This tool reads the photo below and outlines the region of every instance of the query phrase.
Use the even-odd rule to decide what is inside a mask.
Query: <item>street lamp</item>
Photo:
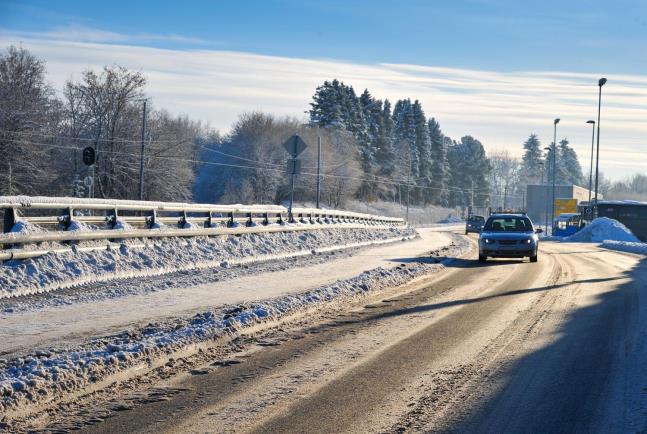
[[[561,119],[557,118],[554,121],[554,130],[553,153],[553,172],[552,195],[552,212],[551,223],[555,216],[555,201],[556,179],[556,151],[557,153],[556,146],[556,131],[557,125]],[[554,235],[554,227],[551,231],[551,235]]]
[[[592,124],[592,141],[591,150],[590,169],[589,184],[588,191],[589,189],[588,202],[588,206],[591,207],[592,177],[593,170],[594,148],[595,130],[595,126],[596,122],[593,120],[589,120],[585,123],[590,124]]]
[[[598,194],[599,174],[599,163],[600,129],[600,123],[601,101],[601,94],[602,86],[607,82],[607,78],[600,78],[598,83],[599,89],[598,117],[597,122],[597,139],[596,162],[596,168],[595,191],[595,203],[596,215],[597,213]]]
[[[546,195],[545,206],[545,234],[548,235],[548,223],[549,215],[548,204],[549,206],[548,197],[549,197],[548,193],[547,188],[544,190]],[[548,175],[547,171],[550,166],[550,161],[547,161],[548,165],[548,168],[545,167],[546,171],[546,177],[545,186],[548,187]],[[548,152],[552,151],[550,147],[546,147],[545,146],[544,151]],[[543,175],[542,177],[542,184],[543,182]],[[554,168],[553,166],[553,170],[554,172]]]

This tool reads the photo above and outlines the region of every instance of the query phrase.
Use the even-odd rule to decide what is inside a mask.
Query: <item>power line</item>
[[[261,167],[222,163],[200,160],[184,158],[179,156],[149,155],[145,158],[152,159],[157,159],[181,161],[191,163],[199,163],[209,165],[245,169],[285,173],[285,169],[277,169],[266,167]],[[426,190],[442,190],[447,189],[464,193],[469,193],[473,189],[463,189],[455,187],[437,187],[413,185],[401,182],[390,180],[375,180],[376,183],[398,186],[406,186]],[[59,149],[78,150],[76,147],[34,142],[21,140],[9,139],[13,142],[45,147],[50,147]],[[350,176],[321,173],[320,176],[328,178],[343,179],[363,181],[365,178]],[[100,153],[106,153],[116,155],[128,156],[138,158],[138,154],[116,151],[101,150]],[[302,172],[300,175],[316,177],[316,173],[306,172]],[[489,194],[496,196],[504,196],[501,194],[493,194],[491,191]],[[519,198],[522,196],[517,196],[507,195],[511,198]]]
[[[110,142],[129,143],[135,145],[139,145],[142,141],[115,137],[111,139],[105,138],[91,138],[75,136],[67,136],[51,134],[39,133],[24,131],[13,131],[4,129],[0,129],[0,131],[6,134],[10,134],[28,136],[34,136],[66,140],[74,140],[88,142]],[[155,143],[177,142],[178,139],[156,139]],[[193,137],[187,137],[179,140],[181,142],[192,141],[196,138]]]

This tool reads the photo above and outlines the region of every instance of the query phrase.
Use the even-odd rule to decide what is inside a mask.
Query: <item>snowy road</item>
[[[47,306],[33,310],[0,315],[0,335],[3,341],[0,357],[31,351],[42,346],[58,346],[80,341],[91,336],[98,336],[126,329],[136,324],[143,324],[170,316],[188,314],[208,308],[247,301],[265,299],[318,287],[338,280],[355,276],[364,271],[379,267],[393,267],[399,264],[398,258],[416,256],[447,245],[451,242],[451,237],[445,232],[456,227],[441,226],[419,230],[421,238],[410,241],[366,248],[353,255],[314,264],[310,264],[307,260],[279,271],[268,271],[199,285],[183,286],[170,286],[164,290],[96,301]],[[167,279],[161,279],[165,285]],[[139,280],[146,282],[145,278]]]
[[[481,266],[474,260],[458,260],[445,272],[340,315],[312,317],[304,330],[303,324],[283,327],[265,335],[240,339],[237,350],[216,364],[204,358],[204,366],[189,368],[170,365],[168,375],[157,378],[153,384],[130,385],[132,396],[126,390],[107,407],[93,409],[96,416],[86,430],[90,432],[398,432],[406,431],[481,432],[641,432],[647,429],[647,376],[643,370],[647,356],[647,297],[643,294],[647,273],[645,258],[602,250],[590,244],[546,243],[542,245],[540,261],[535,264],[497,260]],[[89,410],[67,407],[68,420]],[[148,390],[145,398],[135,398],[138,387]]]

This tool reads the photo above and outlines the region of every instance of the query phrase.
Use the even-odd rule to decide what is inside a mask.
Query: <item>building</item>
[[[550,225],[552,219],[548,218],[552,211],[552,184],[548,185],[527,185],[526,194],[526,208],[528,216],[538,225],[544,225],[547,221]],[[578,203],[588,201],[589,197],[589,190],[575,185],[555,185],[555,199],[576,199]],[[598,195],[600,199],[603,197]]]

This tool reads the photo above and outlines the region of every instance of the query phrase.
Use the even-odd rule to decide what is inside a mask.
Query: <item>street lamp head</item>
[[[557,125],[560,121],[559,117],[558,119],[557,117],[554,121],[554,125]]]
[[[550,147],[545,147],[544,150],[548,152],[552,150],[552,148]]]
[[[595,121],[593,120],[589,120],[585,122],[588,124],[595,124]]]
[[[605,78],[600,78],[598,84],[601,88],[607,81],[607,79]]]

